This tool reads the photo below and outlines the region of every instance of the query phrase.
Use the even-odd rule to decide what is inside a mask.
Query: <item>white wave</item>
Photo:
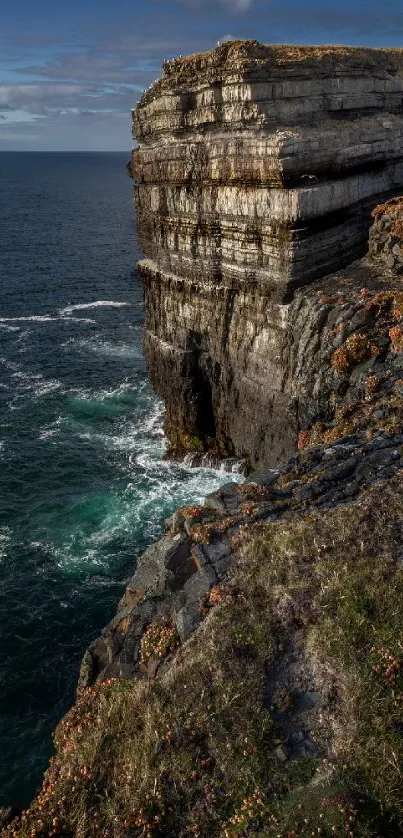
[[[32,374],[26,373],[22,370],[18,370],[13,372],[11,377],[18,380],[20,389],[27,390],[32,390],[35,384],[43,378],[41,374]]]
[[[11,540],[12,532],[10,528],[6,526],[2,526],[4,527],[0,527],[0,559],[4,558],[7,553],[7,547]]]
[[[2,363],[5,368],[11,371],[18,371],[19,367],[17,363],[9,360],[6,358],[2,358],[1,360],[0,358],[0,363]]]
[[[140,440],[143,451],[147,448],[155,448],[157,443],[157,449],[162,455],[165,451],[167,444],[163,428],[164,408],[162,404],[158,403],[151,408],[148,415],[140,418],[135,422],[126,425],[125,429],[120,429],[124,432],[116,437],[117,448],[123,448],[129,451],[132,447],[137,447]]]
[[[242,478],[236,474],[232,478],[218,470],[198,468],[189,470],[181,463],[160,459],[161,446],[155,446],[139,456],[143,466],[126,470],[125,489],[112,489],[99,499],[100,516],[92,532],[88,531],[85,515],[81,515],[80,507],[71,507],[62,526],[54,529],[58,534],[54,543],[48,541],[47,550],[51,552],[57,565],[66,573],[76,572],[77,568],[96,571],[99,567],[112,572],[116,561],[116,552],[120,543],[124,551],[143,543],[144,547],[161,534],[161,522],[177,508],[190,503],[201,503],[206,495],[230,479],[238,481]],[[83,498],[84,505],[91,498]],[[63,532],[61,544],[58,536]]]
[[[27,373],[21,370],[19,370],[15,372],[14,371],[11,377],[18,380],[18,388],[20,392],[32,392],[35,399],[53,392],[61,390],[63,386],[60,381],[53,379],[45,379],[41,373]]]
[[[75,311],[79,311],[83,310],[96,308],[101,307],[114,307],[112,308],[125,307],[131,305],[130,303],[126,302],[116,301],[101,300],[88,303],[70,304],[66,307],[60,310],[60,316],[69,315]]]
[[[50,438],[55,436],[58,433],[60,424],[57,420],[56,422],[42,428],[39,433],[38,438],[42,440]]]
[[[57,322],[61,320],[82,324],[88,324],[97,325],[96,321],[88,318],[72,317],[63,317],[59,314],[55,316],[51,315],[35,315],[15,317],[5,318],[0,318],[0,327],[8,329],[8,331],[15,331],[19,330],[19,327],[13,327],[8,325],[9,323],[20,322],[27,322],[42,323]]]
[[[146,436],[146,432],[143,424],[140,421],[136,423],[126,423],[119,426],[116,433],[100,433],[76,422],[76,432],[79,438],[91,442],[97,442],[107,449],[117,452],[121,454],[126,454],[129,464],[134,466],[136,463],[136,459],[140,457],[140,452],[150,449],[155,453],[156,467],[161,458],[162,458],[166,448],[166,443],[162,426],[155,425],[152,438]]]
[[[81,324],[98,325],[96,320],[89,318],[77,317],[71,316],[73,317],[63,317],[62,319],[63,321],[67,321],[72,323]]]
[[[104,357],[138,360],[143,361],[143,354],[140,345],[124,343],[120,344],[115,344],[108,341],[102,341],[94,339],[75,341],[70,339],[69,343],[74,343],[78,349],[88,351]]]
[[[206,495],[228,481],[228,474],[225,478],[222,473],[193,470],[191,474],[175,473],[175,465],[169,464],[155,479],[146,479],[141,475],[139,481],[129,482],[123,492],[111,492],[102,520],[98,522],[94,531],[90,533],[80,521],[80,516],[71,514],[70,525],[66,522],[61,544],[58,537],[56,543],[51,540],[42,545],[52,555],[56,565],[66,574],[75,573],[79,570],[91,571],[91,578],[88,583],[93,586],[94,576],[100,570],[113,572],[116,561],[116,553],[119,543],[124,551],[133,551],[133,570],[136,552],[140,544],[144,545],[143,549],[161,534],[161,522],[177,508],[190,503],[201,503]]]
[[[5,318],[0,318],[0,323],[19,322],[51,322],[59,320],[59,316],[54,317],[50,315],[32,315],[30,316],[13,317]]]
[[[133,420],[119,422],[114,433],[108,432],[99,432],[77,423],[76,432],[80,439],[99,443],[108,449],[126,455],[126,459],[122,463],[122,468],[127,469],[127,461],[130,466],[135,466],[142,454],[150,457],[150,464],[155,461],[154,468],[158,468],[166,450],[167,444],[163,428],[164,406],[158,401],[152,404],[146,416],[140,416]],[[116,390],[71,394],[91,400],[106,401],[118,397],[126,390],[132,389],[132,384],[128,382],[121,384]],[[155,397],[151,398],[155,402]]]
[[[11,326],[6,323],[2,322],[0,322],[0,328],[8,332],[15,332],[20,331],[20,327],[16,326]]]
[[[69,396],[80,399],[92,401],[107,401],[110,399],[118,398],[126,392],[133,390],[133,382],[127,379],[121,382],[114,388],[96,390],[87,388],[72,388],[69,392]]]
[[[55,380],[44,380],[38,384],[35,390],[34,397],[38,398],[63,389],[63,385],[59,381]]]

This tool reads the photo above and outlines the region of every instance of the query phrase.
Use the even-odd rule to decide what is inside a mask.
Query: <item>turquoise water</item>
[[[143,315],[142,296],[134,268],[138,255],[131,198],[132,184],[125,172],[126,154],[0,154],[0,278],[0,805],[27,805],[40,782],[51,751],[51,731],[73,700],[79,663],[86,646],[113,614],[127,578],[133,573],[137,556],[161,531],[164,518],[178,505],[197,500],[229,478],[227,474],[203,469],[194,470],[164,460],[163,409],[148,385],[141,348]]]

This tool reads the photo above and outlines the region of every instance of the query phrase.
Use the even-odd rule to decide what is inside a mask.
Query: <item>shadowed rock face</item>
[[[145,348],[151,381],[167,406],[167,432],[178,453],[192,447],[196,438],[222,455],[247,457],[251,464],[276,464],[295,449],[300,422],[299,392],[289,360],[304,347],[297,347],[289,327],[294,318],[292,299],[295,289],[337,270],[365,253],[371,208],[403,186],[403,51],[330,47],[266,47],[254,41],[232,42],[207,53],[165,63],[163,76],[143,96],[133,115],[133,132],[139,143],[132,160],[138,230],[145,259],[138,265],[145,292],[146,319]]]

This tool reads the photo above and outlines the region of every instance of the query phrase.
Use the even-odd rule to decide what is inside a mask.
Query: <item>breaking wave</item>
[[[69,315],[76,311],[91,309],[102,307],[113,308],[117,308],[126,307],[132,305],[128,302],[118,301],[111,301],[100,300],[92,302],[74,304],[70,304],[59,311],[61,316]]]

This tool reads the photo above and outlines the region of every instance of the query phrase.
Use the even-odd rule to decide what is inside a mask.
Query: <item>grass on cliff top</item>
[[[356,502],[336,509],[243,529],[237,538],[238,561],[231,581],[211,594],[207,615],[200,629],[151,682],[113,681],[86,691],[59,726],[55,736],[57,751],[40,794],[23,818],[1,833],[5,836],[111,836],[184,836],[259,836],[265,838],[306,838],[313,835],[376,838],[403,834],[403,657],[402,630],[403,574],[401,525],[403,506],[401,476],[370,489]],[[289,637],[298,637],[325,692],[334,696],[312,734],[328,747],[325,756],[279,763],[274,753],[279,739],[267,697]]]
[[[359,61],[373,65],[386,63],[384,58],[403,55],[403,51],[398,48],[371,48],[350,46],[334,44],[312,45],[280,44],[265,44],[253,39],[233,39],[218,45],[214,50],[193,53],[187,56],[172,59],[164,62],[164,69],[166,73],[173,69],[177,72],[190,66],[199,67],[224,64],[235,65],[242,59],[258,64],[293,62],[300,62],[325,59],[330,57],[350,59],[352,65]]]
[[[156,81],[142,96],[139,103],[140,108],[148,104],[158,94],[176,85],[188,84],[197,86],[200,82],[200,74],[206,74],[211,80],[219,81],[222,73],[232,74],[235,72],[244,73],[257,68],[261,69],[263,77],[265,72],[272,73],[274,68],[280,68],[286,64],[310,62],[314,64],[328,64],[331,69],[341,60],[345,66],[351,66],[352,72],[356,72],[357,67],[373,71],[377,67],[393,73],[402,72],[403,50],[398,48],[370,48],[331,44],[322,45],[264,44],[252,39],[234,39],[219,45],[212,50],[201,52],[166,60],[163,64],[164,76]]]

